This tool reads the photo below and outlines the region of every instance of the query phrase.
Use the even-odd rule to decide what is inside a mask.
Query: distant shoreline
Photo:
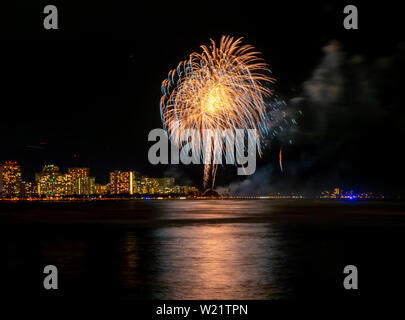
[[[110,198],[101,198],[97,197],[93,198],[80,198],[58,199],[0,199],[0,202],[8,203],[25,202],[82,202],[105,201],[137,201],[176,200],[297,200],[308,201],[331,202],[342,202],[351,203],[371,201],[376,201],[380,202],[389,201],[405,201],[405,199],[397,198],[359,198],[354,200],[345,198],[339,199],[326,199],[313,197],[293,196],[236,196],[232,197],[228,196],[224,197],[218,196],[220,197],[134,197],[128,198],[124,197]]]

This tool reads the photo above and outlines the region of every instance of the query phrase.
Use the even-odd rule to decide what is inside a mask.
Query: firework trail
[[[268,130],[266,107],[264,99],[272,94],[266,85],[274,81],[268,76],[269,69],[251,45],[242,45],[242,38],[237,39],[227,36],[222,36],[218,47],[212,39],[210,46],[201,46],[202,53],[192,53],[187,60],[180,62],[177,67],[168,73],[168,78],[162,82],[162,96],[160,102],[160,107],[162,122],[172,142],[181,147],[181,137],[186,129],[196,129],[201,133],[205,130],[217,130],[256,129],[259,156],[261,155],[260,142],[262,137]],[[196,143],[191,146],[192,154],[200,154],[201,158],[214,152],[214,143],[202,144]],[[214,187],[217,165],[212,162],[204,165],[204,189],[211,177],[211,187]],[[212,155],[209,159],[213,159]]]
[[[283,168],[282,157],[282,148],[280,148],[279,155],[279,163],[281,172],[284,172]]]

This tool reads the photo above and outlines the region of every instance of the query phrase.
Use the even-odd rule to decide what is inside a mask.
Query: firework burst
[[[251,45],[242,45],[242,38],[237,39],[227,36],[223,36],[218,47],[212,39],[210,46],[201,46],[202,53],[192,53],[187,60],[180,62],[177,67],[168,73],[168,78],[162,82],[162,96],[160,102],[161,117],[164,126],[172,142],[179,144],[180,138],[186,129],[196,129],[202,132],[207,129],[214,130],[256,129],[258,150],[260,156],[260,140],[263,134],[267,129],[267,122],[265,98],[272,94],[266,85],[274,81],[269,75],[268,67]],[[205,164],[204,173],[204,189],[211,176],[213,188],[217,166],[213,163]],[[196,144],[192,146],[192,152],[198,151],[202,155],[214,152],[213,143],[208,145]]]

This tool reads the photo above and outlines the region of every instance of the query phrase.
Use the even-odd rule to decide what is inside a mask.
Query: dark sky
[[[59,10],[59,30],[44,30],[42,9],[48,2],[27,0],[10,3],[2,15],[1,75],[2,79],[0,160],[17,160],[22,164],[24,177],[29,180],[45,163],[54,163],[65,169],[70,166],[89,166],[99,182],[106,182],[108,173],[112,169],[135,169],[151,176],[173,173],[185,182],[201,183],[202,168],[180,166],[176,169],[148,164],[147,151],[151,144],[146,141],[149,130],[161,126],[159,109],[160,85],[169,70],[211,38],[218,40],[222,34],[244,37],[246,42],[255,46],[269,65],[277,81],[273,91],[288,103],[298,98],[304,115],[294,134],[294,143],[285,147],[282,138],[275,139],[258,164],[259,169],[264,168],[260,184],[273,186],[282,190],[313,190],[334,185],[390,192],[404,192],[404,157],[401,150],[404,136],[403,86],[404,42],[398,8],[388,4],[359,4],[359,30],[343,29],[343,8],[346,3],[316,4],[267,1],[260,2],[250,1],[239,3],[235,1],[178,4],[172,1],[161,4],[152,1],[148,8],[134,1],[123,2],[91,1],[53,1]],[[340,99],[331,103],[313,103],[305,91],[305,85],[325,57],[324,47],[334,39],[338,40],[344,61],[338,67],[342,79]],[[218,185],[225,185],[235,180],[235,168],[225,168],[218,178]],[[284,147],[286,172],[277,171],[279,147]]]

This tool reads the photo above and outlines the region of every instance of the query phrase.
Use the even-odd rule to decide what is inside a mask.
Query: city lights
[[[149,195],[164,196],[177,195],[185,196],[189,195],[196,196],[200,193],[196,187],[190,186],[175,185],[175,181],[174,177],[154,178],[140,175],[138,171],[129,171],[115,170],[109,173],[109,183],[105,184],[96,184],[95,178],[90,176],[90,168],[79,167],[73,168],[68,168],[67,173],[63,173],[58,166],[52,164],[44,165],[41,172],[36,173],[34,181],[23,181],[21,167],[17,162],[7,161],[0,165],[0,194],[2,199],[49,199],[56,200],[61,199],[66,200],[94,196],[111,198],[112,197],[133,197]]]
[[[0,167],[0,188],[1,192],[10,197],[17,197],[22,194],[23,188],[23,184],[21,176],[21,167],[17,162],[7,161]]]
[[[137,171],[112,170],[109,174],[109,179],[107,184],[96,183],[96,179],[90,176],[90,168],[81,167],[69,168],[63,173],[58,166],[51,164],[44,165],[41,172],[35,173],[35,181],[23,181],[21,167],[17,162],[6,161],[0,165],[0,199],[23,200],[56,200],[97,199],[164,199],[179,198],[207,199],[211,198],[230,199],[280,199],[303,199],[308,197],[296,192],[288,193],[272,192],[260,195],[233,195],[230,191],[221,193],[201,194],[198,188],[188,185],[180,185],[175,183],[175,177],[149,177],[141,174]],[[326,199],[351,200],[366,199],[373,200],[384,199],[383,195],[370,192],[356,192],[352,190],[345,190],[335,187],[330,190],[321,191],[315,198]]]
[[[347,191],[339,188],[335,188],[332,190],[326,190],[321,192],[320,198],[323,199],[346,199],[350,200],[361,199],[384,199],[384,196],[379,194],[375,194],[372,192],[356,192],[352,190]]]

